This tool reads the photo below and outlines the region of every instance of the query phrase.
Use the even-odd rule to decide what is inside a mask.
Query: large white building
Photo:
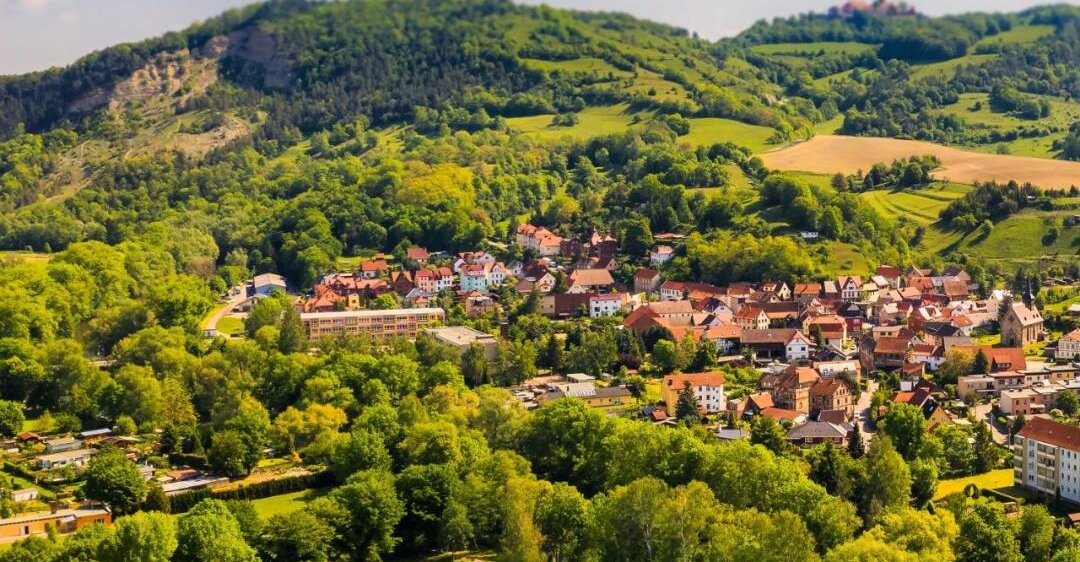
[[[689,374],[675,374],[665,376],[661,383],[661,399],[665,402],[666,412],[670,417],[676,415],[676,407],[679,393],[688,382],[705,414],[713,414],[725,411],[727,407],[723,373],[717,372]]]
[[[1013,438],[1014,465],[1014,481],[1016,485],[1047,494],[1052,497],[1059,493],[1062,499],[1075,503],[1080,503],[1080,427],[1058,423],[1044,418],[1035,417],[1028,420],[1026,424]]]

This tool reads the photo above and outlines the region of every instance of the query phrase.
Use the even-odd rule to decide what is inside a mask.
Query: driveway
[[[228,301],[217,306],[203,324],[203,334],[216,334],[219,321],[235,307],[247,298],[246,291],[246,287],[242,285],[238,285],[228,292]]]
[[[856,419],[860,420],[860,428],[864,445],[868,445],[873,436],[872,428],[870,425],[870,407],[873,394],[877,391],[879,386],[876,380],[867,379],[867,388],[862,392],[860,397],[855,406],[855,411]]]
[[[972,408],[972,412],[975,419],[987,423],[990,427],[994,441],[1002,445],[1008,445],[1008,434],[1001,432],[992,419],[992,404],[977,404]]]

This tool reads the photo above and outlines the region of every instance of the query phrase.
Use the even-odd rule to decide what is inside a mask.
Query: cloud
[[[0,0],[0,6],[9,10],[16,10],[24,12],[38,12],[51,4],[63,3],[67,0]]]

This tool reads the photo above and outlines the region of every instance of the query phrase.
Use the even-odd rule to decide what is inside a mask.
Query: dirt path
[[[936,178],[970,184],[979,181],[1010,181],[1028,182],[1047,189],[1066,189],[1073,185],[1080,185],[1080,163],[1029,157],[976,153],[927,142],[881,138],[819,135],[811,140],[760,155],[767,167],[780,170],[793,170],[829,174],[840,172],[851,174],[859,170],[867,171],[874,163],[882,162],[887,164],[899,158],[931,154],[937,156],[944,165],[934,173]]]

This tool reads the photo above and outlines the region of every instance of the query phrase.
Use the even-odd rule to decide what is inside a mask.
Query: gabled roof
[[[608,270],[604,269],[577,269],[570,274],[569,279],[570,285],[589,286],[606,286],[614,284],[614,280]]]
[[[646,268],[641,268],[636,271],[634,275],[634,279],[641,280],[649,280],[654,279],[660,275],[660,272],[654,269]]]
[[[788,440],[817,439],[839,439],[846,438],[849,432],[845,424],[840,424],[821,421],[811,421],[790,430],[787,436]]]
[[[1080,427],[1063,424],[1039,417],[1033,417],[1027,421],[1023,428],[1019,431],[1018,435],[1025,438],[1034,440],[1074,451],[1080,451]]]
[[[692,387],[716,387],[723,386],[725,381],[723,372],[707,372],[709,373],[687,374],[675,374],[667,375],[663,378],[662,385],[680,390],[683,388],[685,383],[689,382]]]

